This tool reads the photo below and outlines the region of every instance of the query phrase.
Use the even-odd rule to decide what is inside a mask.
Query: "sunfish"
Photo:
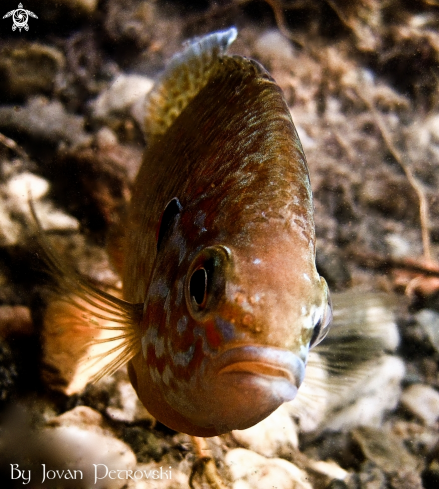
[[[107,352],[98,356],[99,371],[94,378],[113,372],[127,362],[129,377],[142,403],[157,420],[175,430],[198,436],[211,436],[249,427],[264,419],[284,402],[293,400],[303,380],[309,349],[318,344],[327,334],[331,320],[331,303],[326,281],[318,274],[315,263],[315,236],[312,195],[306,158],[281,89],[259,63],[241,56],[227,55],[226,50],[238,35],[235,27],[194,40],[173,58],[148,97],[144,125],[147,143],[142,165],[136,180],[124,229],[121,271],[124,299],[115,298],[78,278],[60,278],[71,304],[81,311],[82,322],[92,321],[113,336],[95,343],[106,344]],[[48,260],[59,278],[66,274],[54,256]]]

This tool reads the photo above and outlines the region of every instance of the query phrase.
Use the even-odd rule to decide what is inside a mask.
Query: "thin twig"
[[[277,0],[264,0],[272,9],[275,17],[276,23],[280,32],[284,36],[297,46],[303,48],[305,43],[301,40],[298,40],[296,36],[293,35],[287,26],[284,14],[284,8],[281,1]]]
[[[373,104],[357,90],[357,95],[366,105],[373,115],[377,126],[386,145],[388,150],[403,170],[410,184],[417,194],[419,201],[419,205],[420,219],[424,258],[427,263],[432,261],[430,234],[430,223],[428,203],[422,184],[415,177],[410,166],[403,155],[399,151],[396,147],[389,132],[380,115]]]
[[[22,158],[28,160],[29,158],[27,154],[15,141],[1,133],[0,134],[0,144],[14,151]]]
[[[355,249],[350,249],[348,253],[348,257],[366,268],[378,270],[385,272],[392,270],[398,269],[420,274],[431,277],[439,277],[439,265],[431,261],[431,262],[424,264],[408,257],[399,259],[388,256],[384,256]]]

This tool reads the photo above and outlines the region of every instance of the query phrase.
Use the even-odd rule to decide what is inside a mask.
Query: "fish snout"
[[[214,363],[209,382],[212,393],[216,400],[214,410],[211,414],[218,432],[224,432],[236,429],[245,429],[257,423],[269,415],[282,404],[294,399],[303,380],[305,372],[305,364],[299,357],[290,351],[272,347],[248,345],[228,349],[218,357]]]

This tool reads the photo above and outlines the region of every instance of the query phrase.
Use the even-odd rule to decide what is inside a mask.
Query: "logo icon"
[[[13,16],[12,17],[13,22],[12,29],[14,31],[18,28],[20,32],[23,27],[27,32],[29,29],[28,22],[29,16],[38,19],[37,15],[29,10],[23,9],[23,5],[19,2],[18,8],[7,13],[3,17],[3,19]]]

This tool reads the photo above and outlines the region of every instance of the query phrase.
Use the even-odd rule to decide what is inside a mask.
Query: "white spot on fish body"
[[[156,299],[158,298],[165,299],[169,292],[169,288],[167,282],[162,278],[154,282],[153,283],[150,288],[149,292],[149,296],[152,298]]]
[[[164,370],[163,373],[162,378],[165,385],[169,386],[170,381],[173,376],[173,374],[169,365],[166,365]]]
[[[165,351],[165,344],[164,339],[163,337],[159,337],[156,339],[155,346],[155,353],[157,358],[161,358],[164,355]]]
[[[153,382],[157,384],[161,382],[161,377],[156,367],[150,367],[150,375]]]
[[[145,334],[142,338],[141,340],[142,348],[142,352],[145,359],[146,359],[147,355],[147,347],[152,344],[155,344],[157,340],[158,330],[157,326],[153,325],[149,326]]]
[[[181,303],[183,298],[184,289],[183,285],[183,281],[182,280],[177,283],[177,290],[175,302],[175,306],[179,307]]]
[[[178,319],[177,324],[177,331],[180,335],[184,333],[186,330],[188,322],[188,317],[185,315]]]
[[[189,349],[185,352],[178,352],[173,354],[172,356],[174,364],[178,366],[187,367],[190,362],[193,358],[193,357],[195,350],[195,344],[192,344]]]
[[[303,276],[307,281],[311,282],[311,280],[309,276],[305,273],[304,272]]]
[[[253,259],[253,264],[257,264],[256,265],[261,263],[261,259],[257,258],[254,260]]]

